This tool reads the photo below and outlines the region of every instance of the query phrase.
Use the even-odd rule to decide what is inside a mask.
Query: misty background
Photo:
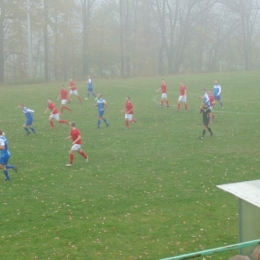
[[[52,80],[85,79],[88,74],[100,78],[156,76],[167,74],[226,71],[260,70],[260,0],[0,0],[0,82],[11,82],[42,79],[47,81]]]

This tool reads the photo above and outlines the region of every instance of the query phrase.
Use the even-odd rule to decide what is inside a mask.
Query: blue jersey
[[[4,146],[5,147],[2,151],[1,149],[1,158],[8,158],[10,157],[10,153],[8,147],[8,142],[5,136],[0,136],[0,146]]]
[[[99,111],[103,111],[103,110],[105,106],[106,101],[102,98],[101,98],[97,99],[98,112]]]
[[[203,102],[208,106],[206,107],[210,107],[210,101],[209,97],[207,93],[205,93],[203,97]]]
[[[24,107],[23,112],[24,114],[27,119],[27,120],[32,121],[33,119],[33,115],[34,111],[29,109],[26,107]]]
[[[214,90],[213,94],[214,92],[214,97],[219,96],[221,92],[221,86],[219,84],[215,84],[214,86]]]
[[[92,80],[90,79],[88,79],[87,83],[88,81],[88,89],[91,90],[93,89]]]

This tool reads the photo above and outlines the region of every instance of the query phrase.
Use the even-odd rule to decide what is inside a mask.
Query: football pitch
[[[201,74],[170,76],[166,78],[170,108],[159,108],[161,93],[156,91],[160,85],[160,78],[146,78],[115,80],[93,80],[94,92],[102,94],[108,105],[105,115],[110,125],[107,129],[102,121],[100,129],[96,129],[97,123],[97,108],[93,97],[81,104],[73,95],[71,104],[72,112],[65,110],[61,118],[76,122],[76,126],[81,132],[83,143],[82,147],[89,156],[89,163],[76,153],[73,167],[64,167],[69,161],[70,141],[65,140],[70,130],[67,125],[54,122],[56,128],[49,130],[48,114],[43,114],[47,107],[47,98],[51,98],[59,109],[61,103],[57,100],[61,83],[68,87],[68,82],[33,85],[15,85],[1,86],[1,127],[8,139],[11,156],[9,163],[18,166],[18,173],[9,170],[11,181],[6,184],[3,172],[0,176],[1,209],[0,226],[0,259],[11,260],[46,259],[119,259],[159,259],[181,254],[238,243],[238,203],[236,198],[218,189],[215,185],[259,179],[259,124],[260,72],[243,73]],[[211,126],[214,136],[210,139],[208,131],[203,141],[198,140],[202,133],[202,116],[199,112],[201,89],[213,90],[213,86],[216,79],[221,83],[224,109],[216,102],[214,111],[215,117]],[[16,107],[22,103],[34,111],[34,124],[37,134],[27,136],[22,127],[25,121],[22,110]],[[130,96],[134,106],[136,123],[131,123],[129,131],[125,129],[124,114],[120,111],[125,107],[125,96]],[[179,113],[176,112],[180,80],[187,86],[187,99],[189,110],[185,114],[183,104]],[[87,86],[85,82],[75,82],[81,98],[85,98]],[[236,255],[237,251],[207,257],[214,259],[228,259],[229,256]]]

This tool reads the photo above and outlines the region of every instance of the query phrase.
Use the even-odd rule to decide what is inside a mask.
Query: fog
[[[0,82],[7,82],[31,80],[65,80],[69,78],[84,79],[90,74],[98,78],[137,77],[152,76],[169,74],[226,71],[259,70],[260,66],[260,19],[259,15],[260,1],[254,0],[109,0],[0,0]]]

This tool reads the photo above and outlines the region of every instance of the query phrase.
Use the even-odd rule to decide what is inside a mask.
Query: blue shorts
[[[90,92],[93,92],[93,88],[88,88],[89,93]]]
[[[33,120],[31,118],[29,121],[28,119],[25,123],[26,126],[32,125]]]
[[[98,111],[98,116],[101,117],[103,116],[105,111],[103,109],[102,111]]]
[[[10,156],[6,156],[8,157],[1,157],[0,159],[0,163],[1,165],[5,165],[5,167],[8,163]]]
[[[220,95],[216,96],[218,95],[214,96],[215,100],[219,100],[217,101],[221,100],[221,99]]]

